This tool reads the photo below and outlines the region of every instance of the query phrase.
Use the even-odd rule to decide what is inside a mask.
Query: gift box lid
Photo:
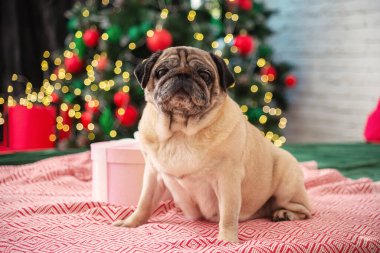
[[[111,163],[121,163],[140,164],[144,164],[144,158],[140,149],[140,145],[137,139],[131,139],[127,138],[129,139],[124,139],[112,141],[99,142],[91,144],[91,159],[97,161],[103,161]]]

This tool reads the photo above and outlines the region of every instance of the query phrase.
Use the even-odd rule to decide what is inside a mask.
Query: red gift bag
[[[6,108],[7,116],[4,132],[4,140],[6,149],[10,151],[40,149],[52,148],[55,146],[56,134],[56,108],[53,106],[49,106],[35,105],[29,109],[27,107],[20,105],[10,107]]]
[[[377,105],[377,108],[369,115],[365,128],[364,135],[367,142],[371,142],[380,143],[380,98]]]

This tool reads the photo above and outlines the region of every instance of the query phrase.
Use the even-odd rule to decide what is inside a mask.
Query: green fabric
[[[380,145],[360,143],[351,143],[347,144],[288,144],[283,147],[290,152],[300,161],[307,161],[314,160],[318,162],[320,168],[335,168],[342,172],[346,177],[354,178],[367,177],[371,178],[376,181],[380,181]],[[10,154],[0,156],[0,165],[22,164],[29,163],[50,157],[80,152],[84,151],[86,149],[70,149],[65,151],[51,150],[32,152],[26,152]]]
[[[293,144],[285,145],[285,149],[292,153],[300,162],[314,160],[318,162],[319,168],[337,168],[344,176],[356,179],[356,178],[367,177],[371,178],[375,181],[380,181],[380,145],[361,143],[351,143],[349,144]]]
[[[38,161],[47,158],[51,157],[64,155],[76,153],[86,151],[86,149],[74,148],[76,149],[59,150],[52,149],[40,151],[30,152],[20,152],[3,155],[0,155],[0,165],[17,165],[30,163]]]

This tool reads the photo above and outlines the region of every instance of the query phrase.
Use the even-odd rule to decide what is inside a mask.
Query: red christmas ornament
[[[59,70],[61,68],[57,67],[56,67],[53,72],[56,76],[58,76]]]
[[[146,38],[147,46],[152,52],[154,52],[165,49],[171,46],[173,41],[172,36],[167,30],[163,29],[161,30],[155,30],[152,36],[149,36]]]
[[[270,65],[268,65],[261,68],[261,74],[263,75],[267,75],[269,79],[269,81],[273,81],[276,77],[277,73],[276,69],[272,66]]]
[[[99,111],[99,101],[97,100],[91,100],[87,102],[86,101],[85,107],[86,111],[94,113],[98,113]]]
[[[114,94],[114,102],[116,106],[121,107],[127,107],[128,104],[130,100],[130,98],[129,94],[122,91],[119,91]]]
[[[73,53],[74,54],[70,57],[64,59],[64,63],[66,71],[70,73],[77,73],[81,71],[83,67],[83,62],[79,57],[79,56]]]
[[[95,28],[91,28],[89,29],[88,29],[84,32],[83,39],[84,44],[89,47],[95,47],[98,43],[100,35],[97,29]]]
[[[241,0],[226,0],[227,6],[228,9],[231,10],[235,9],[239,4],[239,1]]]
[[[96,69],[99,71],[104,71],[107,67],[109,61],[107,56],[105,55],[101,55],[98,60],[98,65],[97,63]]]
[[[67,111],[60,110],[60,115],[62,118],[62,123],[64,127],[65,125],[69,126],[69,131],[64,131],[62,128],[59,132],[59,140],[62,140],[67,139],[70,137],[72,129],[73,121],[71,117],[69,117],[69,113],[68,113],[71,108],[71,106],[70,105]]]
[[[59,97],[56,92],[53,92],[51,95],[51,102],[54,103],[58,102],[59,101]]]
[[[297,82],[297,80],[296,76],[295,76],[291,74],[290,74],[286,76],[284,81],[285,81],[286,86],[291,88],[295,86]]]
[[[240,55],[244,56],[248,55],[253,51],[254,47],[254,38],[248,35],[239,35],[235,38],[234,45],[235,46],[236,46],[238,50]]]
[[[116,117],[120,122],[123,125],[127,127],[131,127],[131,126],[135,125],[138,117],[138,112],[136,108],[134,106],[130,105],[128,107],[124,108],[120,108],[116,110]]]
[[[89,111],[86,111],[82,113],[81,118],[81,122],[84,128],[87,128],[89,124],[90,124],[92,120],[93,112]]]
[[[252,9],[253,5],[253,4],[252,0],[239,0],[238,4],[240,9],[241,9],[245,11],[250,11]]]

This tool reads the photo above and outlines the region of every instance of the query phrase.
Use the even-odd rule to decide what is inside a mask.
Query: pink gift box
[[[140,150],[140,147],[138,141],[134,139],[124,139],[120,140],[95,143],[91,144],[91,156],[93,168],[93,187],[92,194],[93,200],[128,206],[131,205],[137,205],[141,191],[144,171],[144,158]]]

